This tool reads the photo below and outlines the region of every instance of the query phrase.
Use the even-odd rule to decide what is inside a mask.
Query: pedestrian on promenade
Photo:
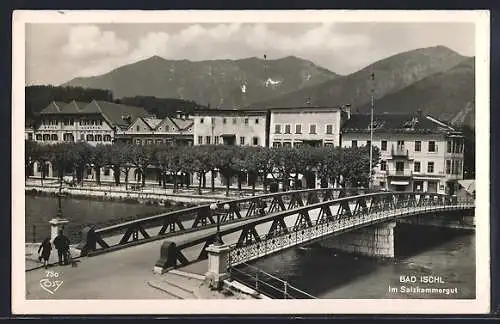
[[[54,240],[54,245],[58,252],[59,264],[60,265],[66,265],[68,264],[68,260],[69,246],[70,242],[68,238],[64,235],[62,230],[60,230],[58,235]]]
[[[43,260],[43,263],[46,270],[48,267],[48,263],[52,248],[52,246],[50,242],[50,237],[48,237],[44,239],[44,240],[41,244],[38,250],[39,255],[40,254],[39,258],[39,262]]]

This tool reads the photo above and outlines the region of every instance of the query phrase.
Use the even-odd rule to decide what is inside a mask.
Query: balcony
[[[388,177],[389,176],[408,177],[411,177],[412,175],[412,170],[408,169],[400,170],[392,169],[390,169],[386,171]]]
[[[408,158],[408,150],[407,148],[406,150],[404,145],[401,146],[401,145],[394,146],[394,144],[391,149],[391,154],[393,157],[397,157]]]

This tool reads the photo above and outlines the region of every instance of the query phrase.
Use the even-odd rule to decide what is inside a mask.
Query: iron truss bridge
[[[217,209],[214,211],[210,209],[210,203],[190,208],[168,212],[97,229],[84,229],[79,247],[83,255],[94,255],[156,240],[216,227],[216,217],[219,213],[220,225],[234,224],[245,220],[261,218],[278,212],[294,210],[301,207],[308,206],[341,198],[374,192],[367,189],[351,188],[336,189],[332,188],[323,188],[321,189],[308,189],[267,194],[217,203]]]
[[[364,227],[412,216],[433,218],[446,217],[459,218],[465,215],[473,216],[475,207],[473,201],[461,200],[447,195],[434,193],[394,192],[379,192],[346,197],[314,203],[286,210],[277,211],[262,217],[252,218],[223,228],[220,232],[222,239],[231,246],[229,261],[231,267],[293,247],[310,244],[324,239],[330,235],[337,235]],[[208,258],[206,248],[215,241],[216,231],[212,230],[199,232],[197,237],[188,239],[175,246],[176,266],[184,266]]]

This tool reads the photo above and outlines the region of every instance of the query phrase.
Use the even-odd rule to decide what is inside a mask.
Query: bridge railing
[[[319,218],[311,224],[305,224],[283,227],[272,233],[250,236],[243,240],[236,243],[230,244],[231,250],[229,258],[229,265],[234,266],[268,255],[278,252],[290,247],[294,247],[306,244],[310,244],[317,240],[322,240],[325,236],[333,233],[337,234],[369,225],[382,221],[396,220],[400,217],[405,217],[415,215],[425,215],[436,212],[445,212],[473,208],[473,204],[467,199],[460,200],[431,199],[424,201],[419,205],[412,204],[412,199],[399,201],[399,207],[386,205],[379,209],[372,211],[364,210],[360,210],[356,213],[341,213],[318,222]],[[338,200],[326,203],[329,205],[339,204],[342,202]],[[354,198],[344,198],[341,200],[349,200]]]
[[[412,215],[420,213],[441,213],[456,210],[473,210],[474,205],[468,201],[438,193],[394,192],[378,192],[341,198],[312,204],[283,211],[279,211],[262,217],[258,217],[242,223],[221,228],[220,235],[225,242],[224,237],[235,232],[240,233],[236,243],[230,242],[230,263],[234,265],[293,246],[307,243],[339,230],[345,231],[354,229],[354,225],[361,227],[386,219],[400,217],[397,215]],[[215,241],[216,232],[207,232],[194,238],[187,239],[176,246],[176,260],[184,265],[207,258],[206,248]],[[184,256],[182,250],[197,246],[203,246],[196,256],[191,255],[189,259]],[[262,227],[258,232],[257,227],[266,223],[271,224],[270,229],[262,236]],[[291,227],[284,220],[288,217],[295,217],[295,225]],[[311,218],[310,212],[315,210],[318,214],[316,219]]]
[[[199,206],[162,213],[152,216],[132,220],[117,224],[96,229],[89,225],[90,229],[86,228],[79,247],[82,251],[82,255],[88,255],[115,250],[121,248],[181,234],[192,232],[201,229],[217,226],[214,212],[210,208],[210,204],[204,204]],[[238,222],[244,219],[254,217],[263,217],[280,211],[291,210],[298,207],[305,206],[319,202],[373,192],[373,190],[362,188],[321,188],[317,189],[309,189],[272,193],[256,196],[241,198],[229,201],[217,202],[217,211],[220,215],[220,225]],[[224,208],[225,204],[230,208]]]
[[[266,272],[258,268],[245,263],[243,263],[245,269],[241,268],[229,267],[228,271],[232,279],[240,282],[252,288],[256,291],[262,294],[275,299],[316,299],[316,297],[306,292],[295,287],[288,282]]]

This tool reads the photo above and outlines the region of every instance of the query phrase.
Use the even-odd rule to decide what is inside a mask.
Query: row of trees
[[[215,189],[214,173],[218,172],[225,180],[227,194],[232,179],[236,177],[240,190],[243,176],[248,175],[248,182],[254,190],[259,178],[263,180],[263,188],[265,192],[269,183],[266,179],[271,175],[271,181],[283,182],[283,190],[289,190],[290,179],[297,179],[301,173],[307,181],[307,187],[315,187],[315,173],[321,180],[324,187],[330,182],[356,186],[368,186],[369,154],[369,147],[353,148],[327,147],[273,148],[218,145],[184,146],[154,145],[138,145],[122,143],[92,146],[85,143],[61,143],[50,145],[42,145],[26,140],[25,163],[27,176],[36,161],[42,166],[50,162],[61,181],[65,174],[70,173],[74,175],[79,183],[83,183],[85,169],[91,167],[95,172],[96,183],[101,184],[101,171],[104,166],[113,170],[115,184],[120,186],[122,174],[127,187],[129,171],[133,168],[139,175],[144,187],[147,169],[155,169],[158,173],[159,185],[166,186],[168,176],[173,179],[175,193],[178,189],[180,181],[186,178],[178,175],[196,174],[199,193],[205,185],[206,176],[211,174],[211,189]],[[375,166],[379,160],[379,150],[374,147],[373,161]],[[41,168],[42,180],[46,175],[46,168]]]

